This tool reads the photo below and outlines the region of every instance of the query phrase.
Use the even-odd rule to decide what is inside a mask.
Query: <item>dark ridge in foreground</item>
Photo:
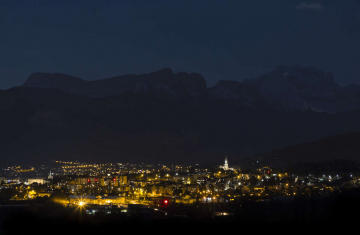
[[[325,138],[312,142],[305,142],[299,145],[295,145],[256,156],[255,159],[266,165],[275,166],[287,166],[296,164],[317,163],[327,163],[336,161],[341,162],[349,162],[360,163],[360,133],[349,133],[345,134],[341,134]]]

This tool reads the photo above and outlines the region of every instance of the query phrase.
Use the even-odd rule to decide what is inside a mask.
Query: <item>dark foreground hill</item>
[[[317,164],[325,164],[329,166],[337,163],[337,169],[342,165],[346,165],[353,164],[354,167],[357,167],[356,163],[360,163],[360,133],[346,133],[325,138],[312,142],[305,142],[301,144],[292,146],[277,150],[272,151],[268,153],[257,155],[253,160],[258,161],[262,164],[273,166],[296,166],[294,165],[303,166],[314,166]]]

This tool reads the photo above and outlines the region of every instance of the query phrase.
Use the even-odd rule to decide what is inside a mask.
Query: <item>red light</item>
[[[97,182],[98,181],[95,177],[95,182]]]
[[[117,180],[115,179],[117,178],[113,178],[113,181]]]
[[[87,179],[87,182],[90,183],[90,179]]]
[[[267,171],[268,175],[270,172],[271,171]]]
[[[159,201],[159,205],[160,207],[164,207],[168,206],[168,202],[170,202],[166,199],[163,199]]]

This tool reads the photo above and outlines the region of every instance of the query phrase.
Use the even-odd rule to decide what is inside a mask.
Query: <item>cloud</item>
[[[299,4],[296,8],[296,9],[303,10],[319,10],[323,9],[323,5],[319,3],[309,3],[303,2]]]

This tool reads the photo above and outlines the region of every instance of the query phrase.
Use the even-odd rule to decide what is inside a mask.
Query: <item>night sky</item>
[[[146,73],[169,67],[175,72],[197,72],[204,76],[209,87],[214,85],[220,80],[235,80],[240,81],[260,75],[273,69],[278,65],[300,64],[306,66],[315,66],[324,70],[333,72],[336,82],[343,86],[352,83],[360,84],[360,0],[319,0],[315,1],[293,0],[239,0],[235,1],[219,0],[143,0],[113,0],[109,1],[87,0],[82,1],[72,0],[51,1],[31,0],[0,0],[0,89],[5,89],[22,84],[32,72],[56,72],[68,74],[89,80],[100,79],[131,73],[135,74]]]

